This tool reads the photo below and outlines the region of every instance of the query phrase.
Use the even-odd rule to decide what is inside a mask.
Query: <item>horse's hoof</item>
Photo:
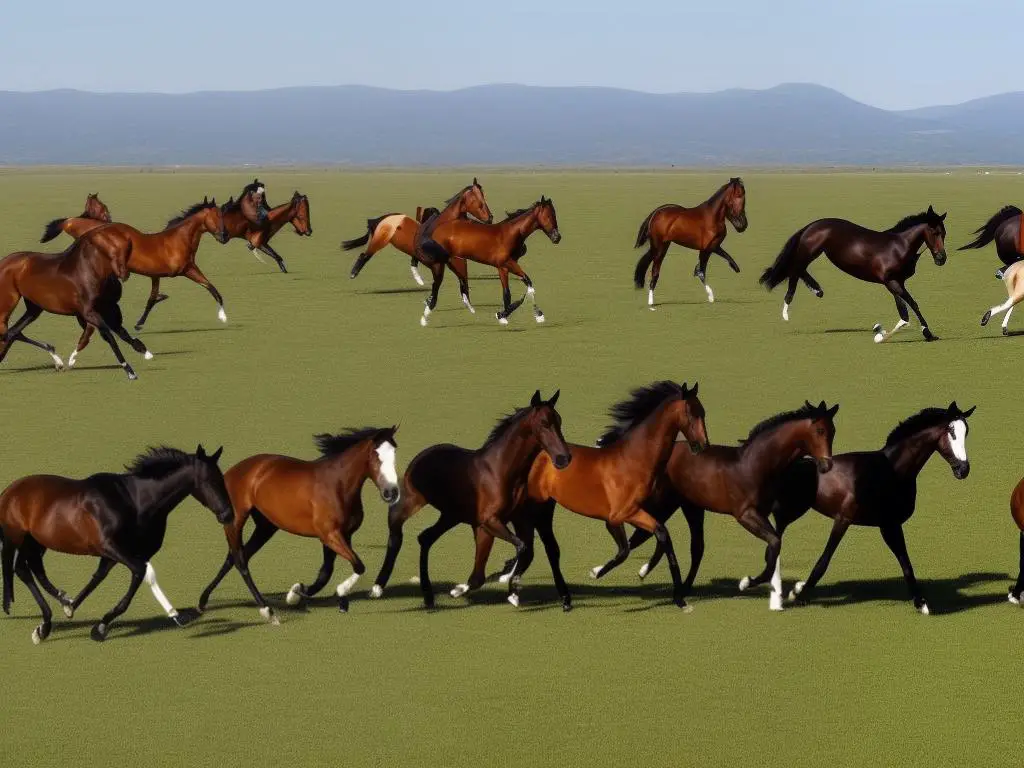
[[[49,635],[51,630],[50,626],[45,624],[41,624],[32,631],[32,641],[34,645],[38,645],[45,640],[46,640]]]
[[[926,330],[924,337],[927,342],[931,342],[938,341],[939,337]]]
[[[600,577],[603,566],[596,566],[591,568],[589,572],[591,578],[596,579]]]
[[[296,606],[302,603],[305,591],[305,587],[300,583],[295,583],[290,589],[286,596],[286,603],[290,606]]]
[[[460,598],[470,590],[468,584],[458,584],[452,589],[451,589],[449,594],[454,598]]]
[[[143,324],[139,324],[137,323],[134,327],[135,332],[139,332],[143,330]]]
[[[1019,595],[1015,596],[1012,590],[1008,594],[1008,602],[1014,605],[1021,606],[1022,602]]]
[[[517,608],[520,606],[520,600],[519,595],[515,593],[512,593],[507,596],[507,601],[513,606]]]
[[[931,614],[927,603],[922,602],[922,604],[916,608],[921,614],[926,616]]]
[[[223,307],[220,307],[217,314],[218,319],[223,323],[227,323],[228,319],[225,311]]]
[[[180,613],[176,613],[171,617],[176,626],[180,628],[187,626],[190,622],[188,617]]]
[[[505,326],[509,324],[508,318],[498,316],[497,318],[500,325]]]
[[[499,583],[503,584],[507,584],[511,581],[512,575],[512,571],[505,573],[501,574],[498,579]]]
[[[784,609],[782,593],[773,591],[770,596],[770,604],[769,606],[771,611],[783,611]]]
[[[751,581],[750,576],[744,576],[740,581],[738,587],[741,592],[745,591],[749,588]]]
[[[424,596],[424,609],[431,610],[435,608],[435,601],[434,596],[430,595],[428,596]]]
[[[279,264],[279,268],[282,273],[287,274],[288,274],[288,270],[284,262],[283,261]]]
[[[146,350],[143,356],[145,360],[149,361],[153,359],[154,357],[153,353],[151,351],[147,350]]]
[[[263,620],[274,626],[278,626],[280,623],[278,618],[269,605],[259,609],[259,614]]]
[[[62,609],[64,614],[67,619],[71,619],[74,617],[75,609],[72,604],[64,603],[66,604],[62,604]]]
[[[684,614],[691,614],[694,610],[693,606],[685,603],[683,605],[679,606]]]
[[[715,300],[713,291],[709,285],[704,285],[707,295],[709,303],[714,303]]]
[[[543,324],[546,320],[546,319],[543,313],[539,312],[535,314],[535,319],[538,324]]]
[[[884,332],[879,331],[874,334],[873,339],[874,343],[882,343],[886,340],[886,336]]]
[[[986,311],[982,318],[980,323],[981,327],[985,327],[989,322],[991,318],[991,311]]]
[[[572,609],[572,603],[571,598],[567,597],[562,600],[562,608],[563,612],[570,612]]]
[[[638,576],[642,581],[647,576],[650,571],[650,567],[649,563],[644,563],[641,567],[638,572]]]
[[[133,381],[138,379],[138,376],[134,370],[130,366],[126,366],[125,370],[129,381]]]
[[[819,290],[812,291],[817,298],[823,298],[824,294],[823,290]]]
[[[93,627],[90,633],[91,639],[97,642],[102,642],[106,639],[108,630],[107,626],[101,622]]]
[[[349,608],[349,599],[346,595],[338,598],[338,607],[340,613],[347,613]]]

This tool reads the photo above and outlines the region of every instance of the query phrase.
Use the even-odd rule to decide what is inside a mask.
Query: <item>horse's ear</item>
[[[535,391],[535,392],[531,400],[531,406],[534,407],[539,406],[542,402],[541,395],[539,389]]]
[[[960,415],[965,419],[969,418],[975,411],[977,406],[973,406],[964,412]]]
[[[222,456],[223,452],[223,446],[220,446],[210,457],[211,461],[216,464]]]
[[[945,221],[946,218],[948,214],[948,212],[944,213],[939,216],[940,221]]]
[[[196,450],[196,457],[202,459],[206,456],[203,446],[199,443]]]
[[[473,179],[473,186],[479,186],[479,184],[476,176]]]
[[[927,210],[928,215],[932,216],[935,215],[935,212],[932,205],[929,205],[928,212]]]
[[[827,412],[830,418],[834,418],[838,411],[840,407],[838,403],[831,408]]]
[[[955,400],[950,403],[948,408],[948,412],[952,414],[959,414],[960,410]]]
[[[692,396],[696,396],[698,392],[699,383],[695,381],[695,384],[690,393]]]
[[[817,408],[821,411],[825,411],[828,409],[824,400],[821,400]]]
[[[560,394],[560,390],[559,388],[549,400],[547,404],[553,408],[557,402],[559,398]]]
[[[813,410],[814,406],[810,403],[810,401],[805,399],[805,407],[808,409]]]
[[[207,204],[208,202],[208,196],[204,195],[203,202],[203,204]]]

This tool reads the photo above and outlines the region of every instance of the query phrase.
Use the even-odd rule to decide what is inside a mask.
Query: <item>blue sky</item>
[[[297,85],[362,84],[397,88],[450,89],[485,83],[512,82],[540,85],[604,85],[656,92],[717,90],[732,87],[765,88],[783,82],[817,82],[879,107],[905,108],[958,101],[1024,87],[1024,3],[1019,0],[777,0],[627,0],[618,2],[571,0],[381,0],[373,4],[362,0],[179,0],[75,0],[6,2],[0,32],[0,90],[32,90],[64,87],[104,91],[186,91],[216,89],[252,89]]]

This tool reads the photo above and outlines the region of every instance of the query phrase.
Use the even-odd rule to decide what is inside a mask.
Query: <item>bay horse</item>
[[[424,222],[417,234],[417,251],[424,254],[422,261],[432,263],[433,281],[431,295],[425,305],[421,325],[426,326],[430,314],[436,306],[438,292],[444,275],[443,264],[458,257],[494,267],[498,270],[502,288],[503,309],[494,314],[500,325],[507,325],[510,316],[528,297],[532,298],[536,323],[545,323],[545,316],[537,305],[535,288],[531,279],[517,263],[526,252],[526,239],[540,228],[555,245],[561,240],[555,208],[552,200],[542,195],[540,200],[529,207],[508,213],[506,219],[496,224],[486,224],[466,219],[453,219],[443,222],[437,217]],[[518,302],[512,303],[508,280],[509,272],[520,278],[526,287],[526,294]],[[468,283],[462,286],[464,301],[468,302]]]
[[[358,256],[351,269],[350,278],[354,279],[373,256],[389,244],[412,258],[410,268],[414,279],[418,285],[423,286],[424,282],[417,268],[417,263],[425,263],[417,253],[415,242],[421,222],[430,217],[418,209],[416,218],[398,213],[387,214],[367,220],[367,233],[359,238],[343,241],[341,246],[344,251],[367,246]],[[493,223],[493,215],[490,210],[482,186],[474,176],[473,182],[445,201],[444,220],[471,216],[481,222]],[[460,257],[455,257],[447,264],[460,280],[460,285],[468,278],[465,260]]]
[[[825,548],[806,581],[797,582],[789,597],[790,601],[805,600],[824,574],[837,548],[851,525],[878,528],[885,543],[899,563],[916,609],[927,616],[930,611],[917,582],[906,547],[903,526],[915,512],[918,475],[932,455],[937,451],[950,466],[954,477],[961,481],[968,476],[970,469],[966,446],[969,418],[976,408],[961,411],[955,401],[946,408],[927,408],[903,421],[892,430],[880,450],[835,455],[833,471],[823,475],[816,473],[804,462],[796,462],[789,467],[781,484],[773,511],[780,536],[788,526],[812,507],[835,522]]]
[[[764,271],[759,282],[770,291],[788,279],[788,284],[782,315],[784,320],[789,320],[789,308],[801,279],[819,299],[825,295],[821,287],[806,271],[811,262],[824,253],[833,264],[849,275],[864,281],[878,283],[886,287],[894,298],[900,319],[892,330],[886,333],[880,323],[873,327],[875,343],[884,342],[909,323],[908,304],[918,318],[926,342],[938,339],[931,331],[916,302],[904,284],[915,273],[922,245],[927,246],[937,266],[942,266],[947,258],[944,242],[946,213],[938,215],[930,205],[927,211],[906,217],[885,232],[877,232],[843,219],[820,219],[809,224],[790,237],[773,264]]]
[[[301,583],[294,584],[285,597],[288,605],[296,605],[320,592],[331,578],[337,554],[350,562],[355,572],[337,586],[336,592],[340,612],[347,612],[349,605],[349,594],[366,568],[352,547],[352,538],[363,522],[362,487],[368,479],[375,484],[386,504],[398,503],[400,492],[395,465],[397,427],[352,429],[339,434],[321,434],[314,437],[322,458],[310,461],[279,455],[262,454],[249,457],[227,471],[225,479],[235,514],[224,524],[229,551],[220,570],[199,598],[199,611],[205,610],[213,591],[234,565],[238,566],[264,618],[274,624],[279,622],[248,574],[248,563],[279,529],[295,535],[320,539],[323,550],[323,563],[314,582],[308,587]],[[243,528],[250,517],[256,525],[248,540],[242,545]]]
[[[1024,242],[1021,237],[1024,230],[1021,225],[1024,214],[1019,207],[1010,205],[1003,208],[995,214],[981,227],[974,231],[977,239],[957,249],[961,251],[982,248],[995,241],[997,256],[1005,267],[996,270],[996,278],[1005,279],[1005,268],[1011,266],[1024,258]]]
[[[246,240],[248,249],[255,254],[264,253],[274,259],[282,273],[288,273],[287,268],[283,259],[269,243],[270,239],[286,225],[290,223],[298,236],[312,236],[312,230],[308,197],[295,190],[290,202],[268,209],[261,220],[253,224],[246,212],[246,196],[236,201],[232,198],[221,207],[224,220],[224,228],[228,241],[237,238]]]
[[[44,312],[75,317],[84,330],[97,327],[130,380],[138,379],[136,373],[123,356],[114,338],[115,333],[148,361],[154,356],[141,341],[130,336],[124,328],[119,302],[122,294],[121,281],[128,279],[128,262],[132,249],[131,241],[116,232],[106,233],[98,229],[77,240],[62,253],[15,252],[0,261],[0,363],[16,340],[42,349],[50,355],[58,371],[64,370],[64,364],[52,345],[25,337],[24,330]],[[8,325],[12,313],[22,298],[25,303],[25,312],[15,323]]]
[[[404,522],[429,503],[441,513],[437,522],[419,534],[420,553],[419,580],[425,607],[434,608],[435,599],[429,573],[429,551],[439,538],[460,523],[472,526],[476,542],[476,562],[469,580],[450,591],[454,598],[483,586],[486,561],[495,537],[512,544],[519,556],[524,550],[524,543],[507,528],[507,521],[524,495],[530,468],[538,455],[548,456],[553,465],[563,472],[574,458],[562,435],[561,418],[555,408],[560,392],[545,401],[537,390],[528,407],[517,409],[497,423],[482,446],[475,450],[448,444],[434,445],[420,452],[410,463],[403,478],[401,498],[389,508],[389,537],[384,561],[370,595],[378,599],[387,585],[402,544]],[[543,528],[539,531],[547,547],[552,569],[564,605],[569,606],[571,598],[559,568],[557,546],[550,528]]]
[[[706,279],[706,269],[711,255],[716,254],[722,257],[737,274],[741,268],[721,246],[727,234],[726,220],[731,223],[739,234],[744,232],[748,225],[745,207],[745,188],[741,179],[737,177],[731,179],[704,202],[692,209],[674,204],[666,204],[658,207],[648,215],[639,228],[635,249],[649,243],[648,249],[638,260],[634,275],[634,283],[637,289],[643,289],[649,267],[651,272],[648,300],[648,309],[655,310],[654,296],[664,258],[672,243],[700,252],[694,274],[704,286],[709,302],[714,303],[714,294]]]
[[[685,444],[677,443],[645,506],[653,518],[663,524],[681,507],[689,527],[691,564],[684,586],[686,593],[692,588],[704,554],[704,520],[706,511],[732,515],[743,528],[767,543],[766,568],[759,576],[740,581],[740,590],[771,581],[770,609],[783,610],[781,574],[781,529],[776,530],[769,520],[774,498],[787,467],[804,456],[814,459],[808,465],[820,473],[828,473],[832,465],[832,445],[835,433],[834,418],[840,406],[829,408],[822,401],[817,407],[807,403],[798,410],[781,413],[757,424],[739,446],[711,445],[696,455]],[[628,554],[650,538],[652,533],[641,529],[606,563],[591,570],[591,577],[600,578],[624,562]],[[654,569],[662,557],[663,547],[659,544],[650,560],[640,570],[639,575],[642,580]],[[614,426],[601,440],[606,441],[628,426],[628,422]]]
[[[49,637],[53,613],[40,591],[40,586],[60,603],[68,619],[74,612],[118,563],[131,570],[131,581],[126,595],[90,630],[93,641],[105,640],[112,621],[126,611],[142,583],[146,581],[158,603],[180,627],[186,623],[160,588],[151,561],[163,545],[169,514],[189,495],[211,510],[222,524],[232,518],[231,504],[218,463],[223,449],[207,456],[201,444],[193,455],[168,447],[151,448],[126,468],[126,474],[99,473],[81,480],[51,475],[33,475],[16,481],[0,494],[0,529],[4,612],[9,614],[14,595],[14,574],[26,585],[42,612],[42,623],[31,633],[35,645]],[[44,570],[43,557],[48,550],[99,558],[99,565],[88,583],[74,600],[53,585]]]
[[[109,209],[99,198],[97,193],[92,193],[87,195],[86,203],[83,211],[78,217],[54,219],[47,225],[39,242],[45,243],[56,238],[62,232],[66,232],[76,239],[79,235],[75,234],[77,218],[101,223],[111,223],[112,219]]]
[[[610,413],[618,426],[608,431],[595,447],[572,444],[573,464],[562,472],[553,471],[552,463],[542,455],[535,460],[529,476],[527,497],[517,514],[517,533],[527,542],[527,551],[500,580],[509,584],[509,602],[518,606],[521,577],[532,561],[532,524],[548,525],[556,502],[574,513],[604,521],[609,533],[623,551],[628,552],[625,523],[654,535],[667,554],[673,581],[673,601],[677,607],[689,610],[684,598],[685,592],[670,535],[665,525],[650,514],[647,502],[656,481],[663,472],[675,445],[676,436],[682,433],[687,449],[697,454],[708,446],[704,407],[697,396],[698,384],[692,388],[669,381],[662,381],[632,391],[629,398],[613,406]]]

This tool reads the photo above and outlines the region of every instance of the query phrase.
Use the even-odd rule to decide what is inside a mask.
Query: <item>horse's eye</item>
[[[818,427],[817,429],[817,433],[820,437],[825,435],[825,429],[822,427]]]

